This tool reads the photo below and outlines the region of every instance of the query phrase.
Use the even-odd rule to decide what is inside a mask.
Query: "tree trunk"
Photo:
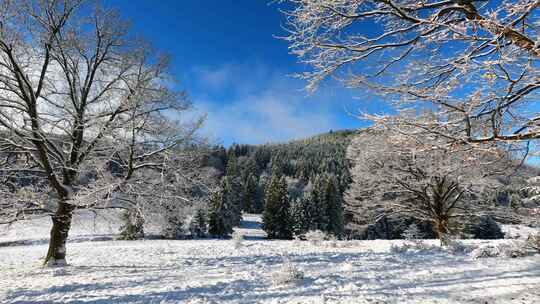
[[[441,246],[445,246],[447,245],[449,240],[448,239],[449,233],[448,224],[447,220],[443,219],[436,219],[435,222],[435,231],[439,240],[440,240]]]
[[[50,235],[49,248],[44,263],[49,266],[66,266],[66,243],[72,219],[73,206],[63,201],[61,201],[55,214],[52,218],[53,224]]]

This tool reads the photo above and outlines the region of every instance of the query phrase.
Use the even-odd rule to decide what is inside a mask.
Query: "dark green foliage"
[[[310,221],[311,215],[309,214],[310,206],[309,201],[304,197],[302,198],[298,198],[292,201],[290,209],[291,225],[291,229],[294,236],[301,236],[309,230],[310,226]]]
[[[261,174],[258,181],[257,192],[256,200],[254,201],[253,208],[254,213],[262,213],[264,209],[264,199],[267,186],[269,182],[270,177],[265,173],[264,173],[262,174]]]
[[[210,199],[210,208],[208,216],[208,224],[209,228],[208,233],[214,237],[223,238],[228,237],[233,231],[232,227],[232,223],[230,219],[230,211],[227,207],[221,191],[217,191],[212,193]]]
[[[411,217],[397,214],[389,216],[382,216],[379,220],[372,224],[369,224],[359,231],[359,234],[355,236],[355,238],[372,240],[375,239],[402,239],[404,234],[413,223],[417,226],[420,233],[424,238],[429,239],[436,238],[436,235],[434,231],[434,226],[431,222],[421,221]]]
[[[238,160],[235,154],[233,153],[229,153],[225,174],[226,174],[226,176],[234,177],[235,178],[240,176],[240,170],[238,164]]]
[[[480,217],[472,223],[466,232],[470,234],[472,238],[477,239],[503,239],[505,234],[503,233],[499,224],[490,216],[485,215]]]
[[[239,225],[241,221],[242,217],[242,194],[243,192],[242,185],[238,178],[230,177],[232,176],[225,176],[222,181],[222,197],[227,210],[229,211],[230,220],[233,227]]]
[[[309,216],[309,224],[310,222],[309,230],[316,230],[327,231],[329,218],[327,212],[327,205],[325,199],[325,189],[326,184],[324,179],[320,176],[316,176],[313,183],[312,187],[308,189],[306,196],[309,200],[308,212]]]
[[[205,237],[207,233],[208,228],[207,225],[207,217],[205,211],[202,209],[198,209],[191,223],[190,227],[190,231],[192,235],[192,236],[200,238]]]
[[[254,175],[250,174],[247,178],[245,184],[244,182],[244,186],[242,198],[243,204],[242,204],[244,212],[251,212],[249,213],[255,212],[256,207],[257,195],[258,195],[257,190],[258,183]]]
[[[249,177],[252,176],[259,176],[262,171],[258,168],[257,163],[253,155],[249,156],[251,157],[243,156],[245,157],[240,157],[238,163],[240,168],[240,177],[242,181],[242,182],[247,183]]]
[[[124,222],[120,229],[120,239],[125,240],[135,240],[144,238],[144,219],[138,210],[128,210],[124,212],[123,211],[121,219]]]
[[[269,238],[286,239],[291,239],[292,235],[289,211],[290,208],[287,194],[287,185],[284,177],[281,177],[277,175],[273,175],[271,180],[267,188],[265,198],[265,206],[263,214],[263,221],[262,228],[267,233]]]
[[[349,170],[350,164],[346,156],[346,149],[350,141],[353,131],[339,131],[281,144],[269,144],[256,146],[234,144],[226,151],[226,162],[222,184],[222,194],[224,203],[229,211],[233,226],[239,224],[241,217],[241,211],[260,213],[265,209],[265,202],[271,194],[270,185],[270,176],[276,176],[285,177],[284,182],[287,181],[285,195],[289,200],[297,202],[295,207],[303,210],[292,209],[287,211],[302,213],[302,223],[289,222],[289,230],[295,230],[295,234],[302,233],[316,229],[331,233],[339,237],[343,230],[343,194],[351,181]],[[265,213],[268,217],[270,211],[266,209]],[[287,233],[283,233],[287,237],[291,237]]]
[[[326,207],[326,215],[327,219],[326,232],[330,233],[337,237],[341,236],[343,232],[343,197],[340,191],[338,181],[334,175],[330,175],[325,178],[324,200]]]
[[[349,170],[350,164],[346,156],[346,150],[354,131],[344,130],[320,135],[305,139],[279,144],[268,144],[256,146],[244,145],[233,145],[228,151],[228,156],[233,159],[231,163],[236,164],[240,157],[247,157],[247,173],[240,174],[245,177],[254,171],[253,168],[256,168],[256,176],[262,174],[263,170],[268,174],[274,173],[305,180],[310,180],[313,176],[326,173],[333,174],[337,177],[341,193],[345,190],[351,181]],[[230,169],[227,169],[226,175],[231,175]]]
[[[305,189],[303,198],[297,202],[295,208],[302,208],[301,217],[294,221],[294,228],[295,234],[299,235],[311,230],[320,230],[338,237],[342,237],[344,224],[343,213],[343,196],[340,191],[337,179],[334,175],[319,175],[314,178],[312,183],[308,184]],[[300,214],[300,211],[294,210],[295,213]]]
[[[239,168],[238,159],[235,153],[229,150],[225,175],[222,181],[222,196],[225,204],[230,212],[231,220],[233,226],[237,226],[240,224],[243,205],[244,184],[242,180],[240,166]]]

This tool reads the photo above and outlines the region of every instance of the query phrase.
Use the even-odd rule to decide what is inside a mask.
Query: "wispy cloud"
[[[347,116],[344,106],[353,102],[352,97],[339,90],[324,89],[315,95],[309,96],[302,89],[303,83],[288,76],[282,71],[259,64],[230,64],[214,67],[200,67],[193,72],[196,78],[193,84],[194,91],[192,95],[198,111],[207,113],[208,119],[203,131],[207,136],[227,144],[234,142],[243,143],[259,143],[283,141],[295,138],[300,138],[335,129],[360,126],[359,122]]]

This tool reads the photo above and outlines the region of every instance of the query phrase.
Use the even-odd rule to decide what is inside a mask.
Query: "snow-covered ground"
[[[241,231],[247,238],[238,247],[233,240],[178,240],[115,241],[112,237],[117,223],[92,225],[88,216],[82,216],[79,225],[75,224],[72,240],[68,247],[69,266],[62,268],[45,268],[40,266],[40,259],[48,249],[42,239],[48,235],[48,221],[17,227],[20,231],[0,234],[0,303],[483,303],[540,303],[540,255],[516,259],[498,258],[474,259],[464,254],[455,255],[440,251],[426,251],[407,253],[393,253],[389,247],[402,241],[346,241],[314,243],[298,241],[271,241],[262,239],[265,235],[259,228],[257,216],[247,216]],[[286,260],[304,274],[304,278],[292,285],[276,285],[273,280]],[[472,241],[471,243],[490,243],[486,241]]]

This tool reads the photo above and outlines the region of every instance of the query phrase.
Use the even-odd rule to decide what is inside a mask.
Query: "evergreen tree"
[[[286,239],[291,239],[292,237],[289,212],[289,203],[287,195],[287,185],[284,177],[280,177],[279,175],[273,175],[271,180],[266,190],[265,197],[265,206],[263,214],[263,228],[268,235],[269,238]]]
[[[329,224],[329,220],[327,212],[326,191],[326,183],[324,178],[319,175],[317,175],[314,179],[313,185],[311,191],[308,196],[310,199],[310,226],[310,230],[316,230],[327,231]]]
[[[240,176],[240,171],[238,165],[238,160],[234,152],[230,151],[228,154],[228,157],[226,169],[226,176],[236,178]]]
[[[259,171],[255,158],[253,156],[249,157],[245,157],[243,158],[244,160],[242,164],[241,175],[241,179],[243,183],[243,184],[247,184],[248,180],[251,176],[258,176],[260,172]]]
[[[243,204],[243,200],[242,198],[244,190],[241,178],[241,173],[238,164],[238,160],[235,150],[241,151],[242,146],[235,145],[229,149],[225,178],[223,178],[222,183],[223,198],[227,207],[231,212],[232,225],[236,226],[240,225]]]
[[[242,195],[243,191],[242,186],[238,179],[230,176],[225,176],[222,181],[222,195],[226,208],[229,212],[230,219],[232,227],[239,226],[242,218]]]
[[[339,185],[337,179],[334,175],[329,175],[325,177],[325,182],[326,184],[324,196],[324,201],[326,205],[326,216],[327,220],[326,225],[326,232],[331,233],[337,237],[341,236],[343,232],[343,197],[339,189]]]
[[[304,234],[309,230],[310,224],[308,214],[309,206],[307,198],[296,198],[291,204],[290,210],[291,222],[291,230],[294,236],[298,236]]]
[[[246,212],[250,212],[250,213],[255,211],[255,205],[257,197],[257,181],[254,175],[250,173],[250,175],[247,179],[244,185],[244,189],[242,197],[243,204],[243,210]]]
[[[197,209],[197,210],[193,219],[190,226],[190,230],[193,236],[201,238],[206,236],[207,232],[207,220],[205,211],[201,208]]]
[[[267,186],[269,182],[269,176],[265,173],[267,172],[264,172],[259,176],[257,185],[256,198],[253,204],[254,213],[255,213],[259,214],[263,212],[264,208],[264,199]]]
[[[221,191],[217,191],[212,193],[210,199],[210,208],[208,218],[209,234],[215,237],[223,238],[229,236],[233,231],[231,222],[229,216],[229,210],[227,210]]]

